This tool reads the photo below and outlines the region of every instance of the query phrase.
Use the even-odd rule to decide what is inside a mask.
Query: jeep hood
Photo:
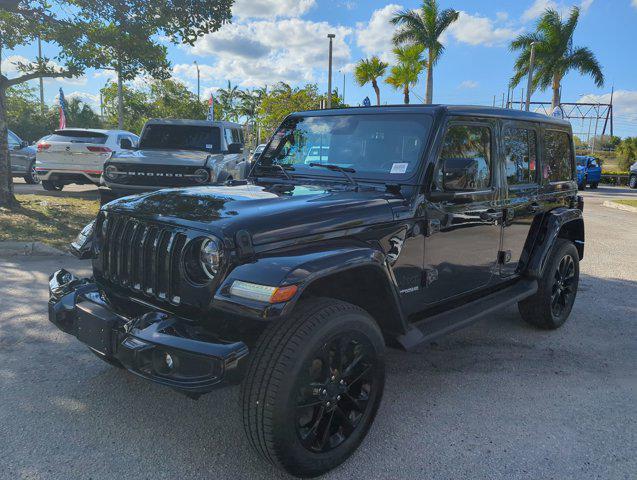
[[[398,196],[377,191],[328,190],[324,187],[313,185],[297,185],[292,192],[279,192],[275,189],[250,184],[238,186],[212,186],[164,190],[123,198],[107,204],[102,210],[117,212],[154,221],[159,221],[208,232],[232,240],[237,231],[246,230],[251,234],[255,245],[264,244],[306,236],[357,228],[361,226],[392,221],[393,215],[390,200],[398,201]]]
[[[109,161],[111,163],[137,164],[152,165],[168,165],[191,166],[195,167],[204,166],[211,155],[210,152],[190,150],[171,150],[150,149],[146,150],[136,150],[120,151],[113,155]]]

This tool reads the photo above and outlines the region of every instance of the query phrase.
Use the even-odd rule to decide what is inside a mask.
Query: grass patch
[[[17,195],[16,197],[22,206],[12,211],[0,208],[0,241],[42,242],[60,249],[65,249],[83,227],[95,218],[99,210],[99,201],[73,198],[35,195]]]
[[[637,208],[637,199],[632,200],[634,199],[629,200],[625,199],[622,199],[618,200],[613,200],[613,202],[624,205],[635,207]]]

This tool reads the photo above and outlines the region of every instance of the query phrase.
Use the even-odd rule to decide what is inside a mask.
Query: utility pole
[[[195,59],[194,63],[196,67],[197,73],[197,93],[198,101],[200,101],[200,69],[197,61]]]
[[[347,74],[343,73],[343,86],[342,99],[342,103],[345,104],[345,97],[346,79],[346,75]]]
[[[43,83],[43,79],[41,75],[39,78],[40,104],[41,106],[41,112],[44,116],[45,110],[44,98]],[[37,36],[38,50],[38,63],[40,64],[42,61],[42,52],[41,39],[40,35]]]
[[[526,111],[528,112],[530,109],[530,105],[533,86],[532,85],[533,81],[533,77],[535,62],[535,52],[536,42],[531,42],[531,47],[528,76],[527,90],[526,103]]]
[[[331,109],[332,105],[332,69],[333,47],[333,39],[335,38],[335,34],[328,34],[327,36],[329,40],[329,56],[328,79],[328,86],[327,105],[327,109]]]

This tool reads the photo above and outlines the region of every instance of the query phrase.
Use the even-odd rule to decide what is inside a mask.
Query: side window
[[[515,185],[533,183],[536,181],[537,152],[537,136],[535,131],[530,129],[516,128],[506,128],[504,132],[504,157],[506,173],[508,185]]]
[[[233,141],[233,137],[232,130],[227,128],[223,130],[225,131],[224,132],[225,138],[227,145],[234,143]]]
[[[443,146],[434,176],[435,189],[441,191],[477,191],[489,188],[491,184],[491,130],[488,126],[466,125],[454,125],[449,128],[445,136]]]
[[[10,148],[14,148],[20,145],[21,141],[20,140],[16,135],[11,132],[8,132],[8,143]]]
[[[232,143],[237,143],[241,144],[242,143],[240,133],[238,129],[232,129]]]
[[[570,136],[565,132],[549,130],[545,132],[545,143],[543,167],[543,178],[552,182],[568,181],[573,179],[573,171],[571,163],[572,154]]]

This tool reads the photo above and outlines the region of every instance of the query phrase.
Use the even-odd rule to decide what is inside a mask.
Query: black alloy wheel
[[[575,294],[574,286],[575,280],[575,262],[571,255],[567,254],[562,258],[554,275],[554,279],[551,296],[551,307],[553,315],[558,318],[562,316],[565,310],[572,305]]]
[[[317,453],[325,452],[337,448],[355,432],[373,405],[369,400],[377,395],[379,386],[374,374],[376,363],[373,348],[368,339],[353,332],[343,335],[338,335],[315,351],[302,370],[303,376],[299,377],[297,384],[297,401],[296,430],[301,442],[307,450]]]

